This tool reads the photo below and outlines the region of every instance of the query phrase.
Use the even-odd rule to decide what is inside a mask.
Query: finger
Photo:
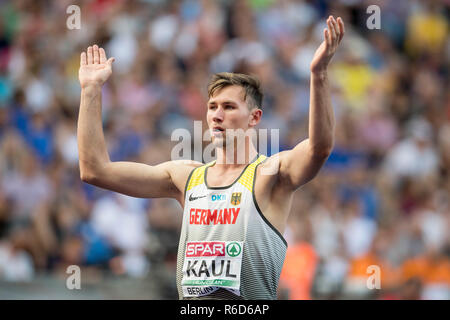
[[[326,46],[326,48],[330,47],[332,44],[331,36],[329,31],[326,27],[324,30],[324,35]]]
[[[87,63],[88,65],[93,64],[93,55],[92,48],[90,45],[87,50]]]
[[[112,57],[105,62],[110,65],[111,67],[112,65],[112,63],[116,60],[114,59],[116,58]]]
[[[338,21],[340,32],[340,37],[339,41],[341,41],[345,33],[345,28],[343,20],[342,20],[339,16]]]
[[[85,66],[87,62],[86,59],[86,53],[84,52],[82,52],[80,58],[80,64],[81,66]]]
[[[99,64],[100,60],[99,53],[99,49],[97,45],[94,45],[93,48],[94,64]]]
[[[332,23],[336,36],[336,45],[340,40],[340,30],[337,22],[335,18],[333,16],[332,19]]]
[[[333,23],[331,22],[331,18],[328,18],[327,22],[328,30],[329,35],[330,33],[331,44],[330,44],[331,46],[334,42],[336,38],[336,33],[334,32]]]
[[[327,20],[327,22],[328,28],[331,36],[331,40],[333,44],[334,43],[336,39],[336,35],[333,24],[331,17]]]
[[[99,49],[100,59],[100,63],[102,64],[106,63],[107,60],[105,50],[102,48]]]

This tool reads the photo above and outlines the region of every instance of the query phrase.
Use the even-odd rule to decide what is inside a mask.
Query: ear
[[[257,108],[253,108],[250,112],[250,118],[249,125],[252,127],[256,126],[260,121],[262,116],[263,112],[261,109]]]

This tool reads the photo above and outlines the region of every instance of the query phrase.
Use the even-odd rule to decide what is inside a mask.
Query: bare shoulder
[[[205,164],[197,161],[189,160],[174,160],[166,162],[166,168],[170,175],[173,182],[177,188],[180,192],[184,193],[184,189],[188,178],[190,174],[194,169]]]
[[[189,160],[173,160],[167,162],[167,169],[173,178],[178,175],[188,174],[194,169],[203,165],[205,165],[202,163],[197,161]]]
[[[283,162],[288,154],[289,151],[283,151],[269,157],[261,163],[258,167],[258,177],[268,181],[274,181],[279,180],[281,172],[280,171]]]
[[[205,164],[203,163],[192,160],[173,160],[167,162],[168,166],[168,169],[172,171],[173,170],[177,171],[178,170],[191,170],[193,169],[201,166]]]

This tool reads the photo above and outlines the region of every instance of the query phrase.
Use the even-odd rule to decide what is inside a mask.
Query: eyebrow
[[[221,103],[223,104],[230,104],[237,105],[237,103],[233,101],[229,100],[226,100]],[[218,103],[215,101],[211,101],[207,103],[209,104],[207,105],[214,105]]]

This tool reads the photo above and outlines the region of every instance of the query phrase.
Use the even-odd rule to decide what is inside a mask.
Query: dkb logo
[[[211,196],[211,200],[214,201],[225,201],[226,199],[226,195],[224,194],[214,194]]]

